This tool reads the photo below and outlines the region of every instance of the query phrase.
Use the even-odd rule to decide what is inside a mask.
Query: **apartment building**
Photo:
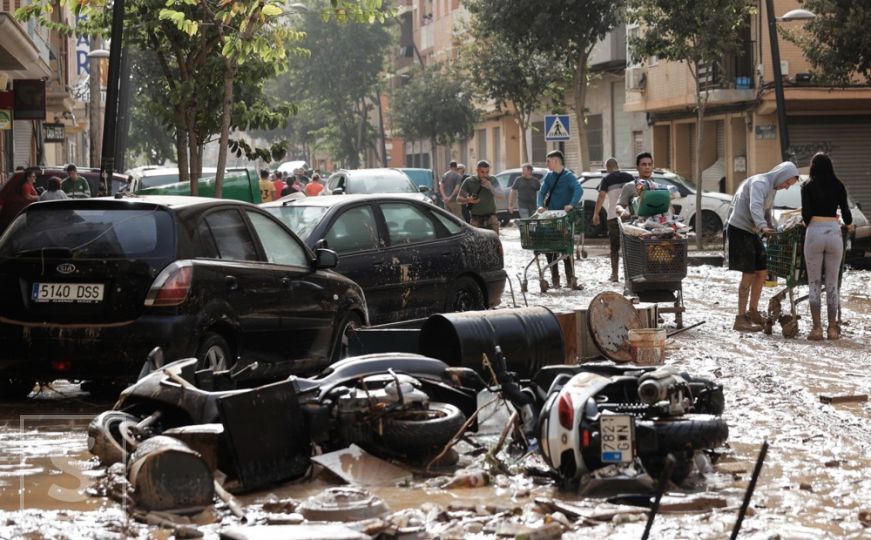
[[[767,22],[766,2],[760,1],[757,14],[751,18],[741,37],[742,52],[704,71],[702,85],[708,96],[706,115],[701,129],[705,130],[702,157],[702,183],[705,188],[730,192],[747,176],[768,170],[781,161],[779,130],[773,76],[773,66]],[[871,136],[871,89],[867,85],[836,89],[820,86],[810,77],[810,66],[798,47],[781,37],[779,43],[790,145],[799,168],[806,168],[812,155],[819,150],[830,152],[838,171],[854,199],[871,208],[871,170],[865,157]],[[657,165],[670,168],[692,179],[695,168],[695,83],[686,64],[651,59],[626,69],[626,111],[646,114],[652,128],[651,145]],[[797,0],[774,0],[774,15],[779,16],[800,6]],[[796,26],[804,23],[795,21],[777,24]],[[628,33],[640,31],[629,27]]]

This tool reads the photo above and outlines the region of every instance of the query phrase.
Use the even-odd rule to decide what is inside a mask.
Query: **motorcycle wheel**
[[[689,475],[692,469],[692,461],[693,451],[688,452],[674,452],[675,463],[669,478],[672,483],[679,485],[683,483]],[[665,467],[667,457],[664,455],[641,456],[642,465],[644,469],[655,481],[659,480]]]
[[[400,411],[386,416],[383,420],[383,432],[380,443],[387,448],[394,449],[404,453],[423,452],[430,450],[440,450],[452,439],[466,421],[465,417],[459,409],[453,405],[445,403],[430,402],[426,410],[412,411]]]
[[[689,414],[662,420],[652,421],[657,441],[657,448],[661,453],[712,448],[716,448],[726,441],[728,437],[728,426],[724,419],[717,416],[706,414]]]
[[[703,378],[688,377],[687,379],[690,383],[694,383],[704,385],[704,390],[698,396],[695,405],[695,412],[703,414],[722,415],[725,409],[725,399],[722,387],[710,380]]]
[[[126,422],[138,423],[140,419],[130,414],[119,411],[109,410],[100,414],[91,421],[88,427],[88,436],[87,441],[88,449],[91,453],[99,458],[101,464],[108,465],[123,461],[126,457],[129,449],[125,443],[120,431],[121,425]]]

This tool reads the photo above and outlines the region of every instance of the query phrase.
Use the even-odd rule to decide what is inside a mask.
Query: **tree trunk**
[[[436,148],[437,148],[435,139],[431,139],[431,169],[433,170],[434,176],[438,176],[438,171],[442,170],[438,167],[437,158],[437,153]]]
[[[575,129],[578,136],[578,148],[580,159],[581,172],[590,170],[590,162],[588,152],[588,141],[585,122],[585,102],[587,89],[586,72],[589,53],[585,52],[579,55],[572,82],[572,93],[574,105],[575,119],[576,124]]]
[[[515,115],[520,129],[522,163],[529,163],[530,161],[529,151],[527,142],[528,116],[522,112]]]
[[[704,140],[704,117],[706,102],[707,100],[702,98],[698,78],[696,78],[697,90],[697,115],[695,152],[696,154],[696,164],[694,172],[696,185],[697,187],[695,196],[696,202],[695,218],[696,240],[696,246],[698,250],[702,250],[704,243],[704,232],[702,208],[702,147]]]
[[[190,171],[188,137],[188,132],[183,113],[180,108],[176,108],[175,113],[176,145],[180,182],[190,182]],[[196,193],[195,186],[191,183],[191,192],[195,197]]]
[[[228,144],[231,121],[233,94],[233,81],[236,70],[234,61],[230,59],[225,59],[224,74],[224,80],[221,129],[219,139],[218,158],[217,158],[214,194],[214,198],[222,198],[222,193],[224,174],[226,167]]]

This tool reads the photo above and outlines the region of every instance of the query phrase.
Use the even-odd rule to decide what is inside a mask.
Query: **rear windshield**
[[[349,192],[354,193],[417,193],[419,192],[406,176],[394,175],[387,176],[375,175],[371,176],[367,175],[355,175],[351,177],[351,188]]]
[[[33,205],[19,216],[0,239],[0,257],[29,256],[49,256],[83,258],[110,258],[171,259],[175,251],[175,236],[172,216],[164,210],[96,209],[58,209],[56,204]]]
[[[315,228],[321,221],[323,217],[328,211],[330,207],[312,206],[301,206],[295,205],[277,206],[263,208],[272,214],[280,220],[301,238],[307,241]]]

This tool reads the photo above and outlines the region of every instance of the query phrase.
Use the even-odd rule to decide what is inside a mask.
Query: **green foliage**
[[[853,78],[857,73],[864,77],[866,85],[871,83],[871,4],[854,0],[803,0],[802,7],[816,14],[813,20],[802,23],[800,27],[780,27],[786,38],[798,44],[813,67],[814,78],[832,86],[848,86],[853,84]]]
[[[473,99],[477,82],[464,82],[454,71],[449,72],[442,64],[433,64],[414,70],[407,83],[393,92],[391,103],[391,120],[405,138],[431,141],[438,145],[450,145],[456,140],[470,137],[479,118],[479,113],[474,106]]]

